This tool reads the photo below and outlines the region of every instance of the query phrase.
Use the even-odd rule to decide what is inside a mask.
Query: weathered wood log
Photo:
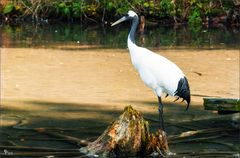
[[[123,114],[106,129],[101,136],[98,137],[98,139],[88,145],[88,146],[80,148],[80,152],[85,154],[90,157],[96,157],[94,156],[105,157],[118,157],[137,156],[142,155],[140,156],[145,156],[153,154],[156,155],[166,155],[170,153],[169,150],[166,133],[162,130],[158,130],[154,135],[149,132],[149,127],[148,122],[143,119],[142,115],[130,106],[127,107],[125,107]]]
[[[219,112],[219,114],[224,114],[231,113],[240,112],[240,99],[234,99],[218,98],[204,98],[204,104],[205,110],[215,110]]]

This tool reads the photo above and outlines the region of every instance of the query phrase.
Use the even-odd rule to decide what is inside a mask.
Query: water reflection
[[[96,48],[126,48],[126,40],[129,28],[128,24],[112,28],[108,26],[104,27],[100,25],[92,26],[86,26],[78,24],[60,24],[38,25],[34,25],[30,23],[12,26],[6,25],[0,26],[0,43],[1,47],[48,47],[53,48],[60,45],[72,45],[76,49],[86,47],[78,47],[80,46],[87,45]],[[161,26],[147,26],[145,30],[144,35],[140,38],[138,34],[137,38],[140,44],[146,47],[158,49],[159,48],[205,48],[209,49],[228,48],[239,48],[240,42],[240,28],[228,28],[223,27],[219,28],[204,28],[200,27],[190,28],[182,26],[177,27]],[[141,44],[140,41],[144,41],[144,44]]]

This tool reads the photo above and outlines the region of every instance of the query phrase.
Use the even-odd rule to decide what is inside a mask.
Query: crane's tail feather
[[[183,98],[183,100],[186,100],[187,104],[186,111],[188,110],[190,103],[191,100],[190,95],[190,90],[187,78],[185,77],[184,77],[179,80],[177,90],[175,92],[175,96],[177,96]]]

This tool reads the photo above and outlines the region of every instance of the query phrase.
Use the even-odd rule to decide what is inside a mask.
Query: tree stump
[[[146,156],[161,156],[168,155],[170,152],[168,146],[167,137],[165,132],[159,129],[154,135],[149,132],[149,127],[148,122],[144,120],[141,114],[130,106],[126,106],[124,110],[123,114],[119,116],[119,118],[115,121],[104,131],[102,135],[98,137],[95,141],[89,144],[88,146],[80,148],[80,152],[85,154],[90,157],[113,157]]]

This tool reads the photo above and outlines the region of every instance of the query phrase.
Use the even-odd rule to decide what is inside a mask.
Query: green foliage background
[[[1,17],[8,17],[10,18],[19,17],[23,18],[30,17],[35,20],[37,20],[41,18],[46,19],[52,19],[74,21],[74,20],[87,21],[102,21],[111,19],[111,20],[118,16],[120,16],[127,13],[130,9],[135,11],[141,15],[145,15],[147,18],[157,22],[167,19],[171,22],[187,22],[191,25],[200,25],[204,20],[208,16],[217,16],[226,15],[227,12],[235,7],[234,0],[120,0],[122,1],[116,0],[33,0],[5,0],[5,3],[2,2],[0,5],[0,11]]]

